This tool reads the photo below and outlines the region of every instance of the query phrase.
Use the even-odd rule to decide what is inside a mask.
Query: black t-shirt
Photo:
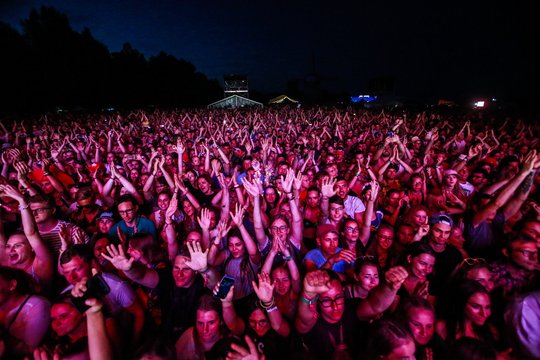
[[[183,332],[195,324],[196,308],[201,296],[205,294],[211,294],[209,290],[205,288],[203,278],[199,275],[197,275],[193,284],[188,288],[180,288],[175,286],[172,276],[165,281],[160,281],[159,285],[164,287],[161,292],[164,295],[161,300],[162,310],[162,328],[164,335],[168,336],[171,341],[176,342]],[[165,284],[168,279],[170,281],[169,285]]]
[[[463,257],[459,250],[453,246],[448,244],[443,252],[435,252],[435,259],[434,270],[429,285],[429,294],[436,296],[441,295],[451,274],[454,270],[462,261]]]
[[[356,311],[358,300],[352,299],[347,299],[345,303],[345,309],[342,318],[339,322],[333,324],[329,323],[320,316],[312,329],[307,333],[302,335],[303,342],[309,350],[310,356],[314,359],[331,359],[337,346],[341,344],[346,345],[346,350],[353,358],[357,358],[360,343],[366,324],[357,318]]]

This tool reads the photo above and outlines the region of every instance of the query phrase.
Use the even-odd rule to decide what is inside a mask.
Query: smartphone
[[[214,296],[220,299],[224,299],[227,295],[235,281],[236,280],[232,277],[225,275],[221,280],[218,291]]]
[[[81,313],[83,313],[90,307],[84,303],[88,298],[101,298],[105,296],[110,292],[110,288],[101,275],[97,274],[90,279],[87,283],[87,290],[82,297],[71,297],[71,302],[77,309]]]

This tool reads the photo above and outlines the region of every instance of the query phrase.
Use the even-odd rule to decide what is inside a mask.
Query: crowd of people
[[[540,359],[540,291],[538,250],[540,246],[540,164],[538,126],[516,118],[489,117],[481,112],[458,114],[403,111],[398,114],[355,109],[282,107],[278,109],[232,110],[134,111],[130,113],[89,115],[49,114],[38,119],[0,122],[1,163],[0,186],[0,359],[76,359]]]

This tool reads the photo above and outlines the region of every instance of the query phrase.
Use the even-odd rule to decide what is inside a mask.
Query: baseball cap
[[[458,174],[458,172],[452,169],[449,169],[445,171],[444,174],[445,178],[447,176],[453,175],[457,176]]]
[[[111,212],[103,212],[98,216],[98,220],[105,219],[111,219],[112,221],[113,217],[113,213]]]
[[[411,142],[421,141],[419,137],[418,136],[414,136],[411,138]]]
[[[453,221],[451,217],[445,214],[436,214],[430,217],[430,225],[441,224],[445,224],[450,226],[453,227]]]
[[[317,237],[322,238],[328,233],[330,232],[334,232],[339,235],[339,233],[335,226],[330,224],[322,224],[318,226],[317,231]]]

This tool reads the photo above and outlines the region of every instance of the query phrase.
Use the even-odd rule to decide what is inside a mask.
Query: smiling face
[[[235,236],[231,236],[228,240],[228,248],[233,258],[239,258],[243,256],[245,251],[245,249],[244,242],[239,238]]]
[[[196,314],[196,318],[195,327],[198,335],[203,342],[214,342],[219,339],[220,333],[221,320],[218,313],[213,310],[208,311],[202,310],[198,310]]]
[[[271,328],[270,323],[264,313],[259,309],[255,309],[250,315],[248,319],[248,324],[259,337],[263,337]]]
[[[464,310],[465,318],[469,320],[474,324],[478,326],[484,325],[486,321],[491,315],[491,305],[489,295],[485,293],[478,292],[472,295],[467,302]]]
[[[290,291],[291,287],[291,281],[290,276],[288,271],[280,267],[273,270],[271,274],[272,280],[274,284],[274,291],[281,296],[285,296]]]
[[[435,257],[430,254],[426,253],[422,253],[417,256],[413,257],[409,256],[408,260],[409,264],[410,274],[417,278],[421,280],[419,281],[424,281],[428,275],[432,273],[435,262]]]
[[[193,283],[195,279],[196,274],[190,267],[186,265],[186,261],[190,261],[190,259],[184,256],[178,255],[175,259],[172,272],[176,287],[183,288],[189,288]]]

